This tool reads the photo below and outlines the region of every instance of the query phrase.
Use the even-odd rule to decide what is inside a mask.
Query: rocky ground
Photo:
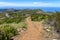
[[[42,23],[44,24],[45,35],[44,35],[46,40],[60,40],[60,34],[57,33],[53,25],[52,27],[50,24],[46,24]]]

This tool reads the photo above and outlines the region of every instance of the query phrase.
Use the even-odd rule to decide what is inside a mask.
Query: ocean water
[[[60,13],[60,7],[17,7],[17,9],[40,9],[44,11],[50,11],[54,12],[59,11]]]
[[[60,7],[41,7],[40,9],[44,10],[45,11],[49,11],[56,12],[56,11],[60,12]]]
[[[47,11],[56,12],[54,11],[59,11],[60,13],[60,7],[5,7],[0,9],[7,9],[11,8],[16,9],[40,9],[47,12]]]

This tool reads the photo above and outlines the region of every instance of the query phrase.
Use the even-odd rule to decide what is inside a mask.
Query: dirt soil
[[[42,22],[35,22],[31,21],[31,18],[29,16],[27,19],[26,17],[27,27],[27,31],[24,33],[22,33],[15,38],[14,40],[45,40],[43,36],[44,36],[44,33],[43,26]]]

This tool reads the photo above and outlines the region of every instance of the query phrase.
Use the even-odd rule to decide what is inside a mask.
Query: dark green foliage
[[[44,14],[32,14],[31,17],[32,21],[41,21],[46,19],[47,17],[48,19],[48,15]]]
[[[27,27],[25,26],[21,27],[24,29],[27,29]]]
[[[0,20],[0,24],[3,24],[5,22],[2,20]]]
[[[25,20],[26,17],[24,14],[23,15],[19,13],[9,13],[9,14],[11,17],[6,17],[6,16],[4,16],[5,18],[4,19],[0,19],[0,24],[3,24],[3,23],[13,23],[14,22],[14,23],[18,23]],[[3,18],[2,16],[1,18]],[[11,18],[12,17],[12,18]]]
[[[10,38],[18,34],[17,30],[15,28],[8,25],[6,25],[1,27],[0,28],[0,40],[10,40]]]

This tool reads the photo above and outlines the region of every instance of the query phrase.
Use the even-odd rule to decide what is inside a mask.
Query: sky
[[[60,7],[60,0],[0,0],[0,7]]]

